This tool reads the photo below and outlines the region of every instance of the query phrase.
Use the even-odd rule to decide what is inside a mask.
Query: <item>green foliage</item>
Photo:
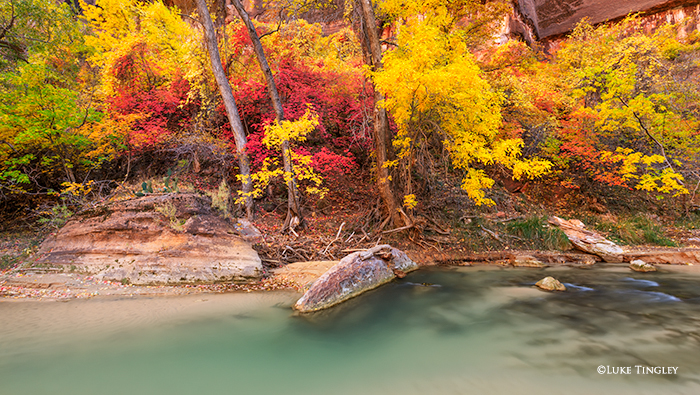
[[[80,25],[66,4],[59,2],[47,2],[39,0],[11,0],[0,3],[0,66],[0,73],[15,70],[23,64],[35,63],[36,59],[31,58],[38,55],[56,62],[65,61],[69,62],[73,59],[61,57],[68,54],[64,50],[71,47],[75,48],[81,46],[82,40],[75,41]]]
[[[179,182],[178,176],[173,174],[173,168],[169,168],[167,174],[163,179],[163,187],[154,189],[152,180],[143,181],[141,185],[141,190],[133,192],[137,197],[142,197],[156,192],[163,193],[179,193],[178,180]]]
[[[700,229],[700,210],[694,210],[696,211],[691,211],[686,215],[682,217],[677,220],[675,225],[684,228],[688,230],[695,230]]]
[[[179,232],[183,231],[186,220],[182,219],[178,219],[176,215],[177,213],[177,209],[171,201],[168,201],[155,207],[155,211],[163,215],[168,221],[170,227],[175,230]]]
[[[227,180],[222,180],[217,190],[213,192],[207,192],[207,195],[211,197],[212,201],[212,206],[220,212],[226,218],[232,218],[231,207],[231,191],[226,181]]]
[[[93,170],[98,169],[110,158],[108,153],[99,154],[93,150],[104,143],[106,137],[95,134],[91,128],[92,124],[101,120],[102,114],[93,107],[94,80],[91,70],[84,60],[87,53],[80,24],[65,4],[27,0],[21,0],[0,7],[1,20],[8,20],[8,12],[16,17],[7,39],[22,45],[21,59],[5,58],[10,59],[9,63],[3,63],[0,68],[0,187],[12,193],[20,193],[56,187],[61,181],[75,182]]]
[[[4,270],[15,266],[21,261],[21,257],[19,256],[12,255],[8,255],[2,254],[4,255],[0,255],[0,270]]]
[[[164,184],[163,192],[166,193],[175,193],[179,192],[178,183],[178,179],[177,175],[173,176],[173,171],[172,169],[168,169],[167,176],[163,178]],[[171,182],[172,180],[172,184],[171,186]]]
[[[45,211],[42,216],[37,222],[41,224],[49,227],[54,229],[58,229],[62,227],[74,214],[65,204],[59,204],[52,207],[49,211]]]
[[[0,271],[13,268],[25,262],[37,251],[40,244],[44,237],[43,233],[27,232],[23,232],[17,233],[11,232],[0,234]]]

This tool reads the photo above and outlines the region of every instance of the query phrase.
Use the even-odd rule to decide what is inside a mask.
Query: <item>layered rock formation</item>
[[[388,282],[407,272],[417,269],[418,265],[406,256],[403,252],[388,245],[380,245],[369,250],[352,253],[344,258],[314,282],[309,289],[297,302],[293,308],[301,312],[310,312],[328,308]]]
[[[80,215],[70,221],[58,232],[44,241],[39,252],[40,258],[38,263],[59,266],[91,274],[100,279],[118,281],[127,281],[134,284],[162,284],[203,282],[242,281],[258,280],[262,274],[261,260],[250,244],[258,236],[248,223],[234,223],[215,214],[207,197],[193,194],[154,195],[113,203]],[[248,235],[250,241],[245,240],[242,235]]]
[[[516,11],[540,40],[570,32],[578,22],[586,18],[593,24],[622,18],[632,13],[644,12],[653,22],[654,16],[660,16],[665,20],[671,18],[671,22],[680,22],[684,17],[689,16],[696,19],[700,13],[699,0],[620,0],[616,1],[596,0],[517,0]],[[697,29],[697,25],[692,27]],[[522,26],[517,28],[522,30]]]
[[[696,248],[654,248],[652,249],[632,251],[625,254],[625,260],[628,261],[640,260],[648,263],[663,264],[700,265],[700,249]]]

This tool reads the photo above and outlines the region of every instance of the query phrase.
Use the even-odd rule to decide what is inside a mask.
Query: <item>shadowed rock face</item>
[[[417,269],[418,265],[406,256],[404,252],[387,245],[380,245],[369,250],[352,253],[344,258],[319,278],[293,307],[300,312],[310,312],[328,308],[369,290],[373,289],[394,279],[399,274]]]
[[[671,7],[694,5],[700,2],[693,0],[680,1],[676,0],[617,0],[613,1],[607,0],[518,0],[518,8],[521,14],[529,20],[539,38],[542,39],[571,31],[579,21],[587,17],[590,23],[594,24],[623,17],[631,13],[667,9]]]
[[[240,225],[215,215],[208,198],[193,194],[168,194],[148,196],[114,203],[81,215],[67,223],[57,234],[48,238],[41,246],[39,263],[69,267],[91,274],[100,279],[118,281],[125,279],[134,284],[154,284],[258,280],[262,274],[262,264],[258,255],[241,235]],[[175,208],[174,216],[170,218],[156,210],[169,205]]]

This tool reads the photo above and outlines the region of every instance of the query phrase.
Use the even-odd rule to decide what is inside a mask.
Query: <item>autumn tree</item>
[[[700,118],[695,105],[698,98],[698,70],[691,59],[698,57],[697,38],[677,39],[675,26],[665,25],[652,34],[646,34],[635,17],[616,25],[593,27],[585,22],[579,24],[556,56],[556,61],[571,89],[570,94],[577,104],[562,123],[560,133],[548,143],[547,148],[553,155],[578,158],[595,180],[612,185],[646,191],[660,197],[685,195],[698,187],[688,188],[687,181],[698,182],[699,137],[697,133]]]
[[[265,77],[261,71],[246,27],[242,24],[229,25],[230,36],[226,40],[228,57],[225,61],[241,116],[249,132],[247,145],[253,171],[261,173],[254,176],[256,186],[270,185],[264,192],[274,198],[277,185],[282,184],[288,196],[280,142],[289,140],[292,167],[304,206],[312,205],[322,200],[347,201],[355,186],[348,182],[348,178],[360,177],[357,167],[368,159],[372,143],[365,116],[367,101],[359,46],[352,31],[344,29],[331,35],[323,35],[320,25],[298,20],[287,23],[274,23],[256,22],[256,29],[264,35],[265,55],[270,67],[275,73],[274,78],[286,120],[279,122],[269,94]],[[317,125],[305,130],[312,118],[318,118]]]
[[[95,77],[85,59],[89,52],[84,43],[82,26],[66,4],[28,0],[14,0],[0,5],[0,52],[2,56],[0,63],[0,192],[4,194],[45,194],[62,189],[61,183],[81,183],[96,172],[113,154],[106,136],[93,130],[90,126],[103,117],[94,105]]]
[[[698,113],[695,105],[699,97],[697,60],[699,55],[696,32],[682,39],[677,36],[679,25],[664,24],[652,33],[646,32],[635,17],[619,23],[594,27],[583,21],[561,45],[561,50],[548,57],[522,43],[513,42],[492,48],[482,59],[483,67],[490,82],[503,96],[502,112],[507,134],[524,137],[529,154],[538,154],[549,159],[554,166],[549,180],[569,190],[595,198],[611,193],[624,193],[628,196],[630,190],[646,191],[651,197],[684,196],[698,187],[697,137]]]
[[[500,3],[476,3],[469,1],[450,3],[435,0],[427,2],[401,2],[387,1],[381,4],[382,9],[397,24],[398,38],[395,49],[384,54],[384,68],[371,74],[377,88],[386,98],[380,104],[389,110],[399,128],[393,143],[398,158],[386,165],[398,167],[402,174],[404,207],[411,209],[417,204],[412,187],[412,168],[416,162],[416,154],[436,136],[449,153],[453,166],[464,173],[461,186],[477,205],[495,203],[486,197],[486,191],[495,181],[484,171],[484,166],[500,165],[510,170],[513,178],[536,177],[546,172],[551,165],[546,161],[535,159],[522,159],[520,154],[523,141],[518,138],[502,138],[499,134],[502,125],[500,97],[489,85],[471,52],[484,39],[481,33],[474,37],[475,32],[489,31],[501,11]]]
[[[245,148],[247,142],[243,125],[241,122],[229,82],[224,71],[219,53],[216,36],[214,29],[205,0],[196,0],[198,11],[204,27],[205,38],[205,42],[210,55],[211,64],[224,104],[231,128],[234,134],[243,190],[246,211],[248,219],[253,217],[253,211],[252,180],[251,178],[249,160]]]
[[[645,34],[638,19],[630,18],[620,24],[595,28],[585,22],[578,25],[557,57],[557,61],[565,71],[573,88],[572,96],[580,100],[581,106],[576,110],[578,114],[589,118],[600,142],[607,147],[599,147],[600,158],[619,165],[618,171],[623,182],[637,189],[674,195],[688,194],[684,174],[690,176],[697,169],[700,141],[697,132],[700,118],[694,104],[697,97],[697,71],[683,77],[679,71],[679,60],[699,50],[698,44],[680,42],[676,38],[676,31],[670,26],[663,27],[653,34]]]
[[[231,0],[231,1],[248,32],[259,65],[265,79],[269,96],[274,109],[276,118],[275,122],[278,126],[285,121],[283,105],[277,87],[274,76],[268,62],[260,39],[256,29],[249,15],[239,0]],[[282,134],[279,146],[281,150],[284,170],[284,177],[288,194],[287,213],[282,230],[283,232],[290,231],[294,232],[295,228],[300,225],[303,226],[303,215],[301,209],[296,177],[294,173],[289,138]]]
[[[380,104],[384,98],[383,94],[375,83],[373,87],[374,95],[373,140],[376,171],[375,177],[378,191],[388,216],[386,221],[390,221],[393,227],[410,226],[411,220],[402,215],[393,186],[390,162],[394,157],[391,142],[391,136],[387,111],[385,107]],[[359,23],[359,32],[362,39],[365,62],[374,73],[381,72],[383,65],[383,53],[374,9],[371,0],[356,0],[354,4]]]

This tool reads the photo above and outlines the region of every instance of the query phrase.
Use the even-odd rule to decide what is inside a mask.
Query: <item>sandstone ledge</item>
[[[117,202],[80,215],[68,223],[54,235],[45,240],[39,251],[39,264],[62,266],[71,270],[94,275],[98,279],[114,281],[124,281],[134,284],[166,284],[235,281],[239,282],[258,281],[262,275],[262,264],[258,255],[249,242],[243,239],[236,223],[218,216],[211,208],[210,200],[206,197],[193,194],[166,194],[149,196]],[[158,208],[167,206],[175,210],[169,218]]]

